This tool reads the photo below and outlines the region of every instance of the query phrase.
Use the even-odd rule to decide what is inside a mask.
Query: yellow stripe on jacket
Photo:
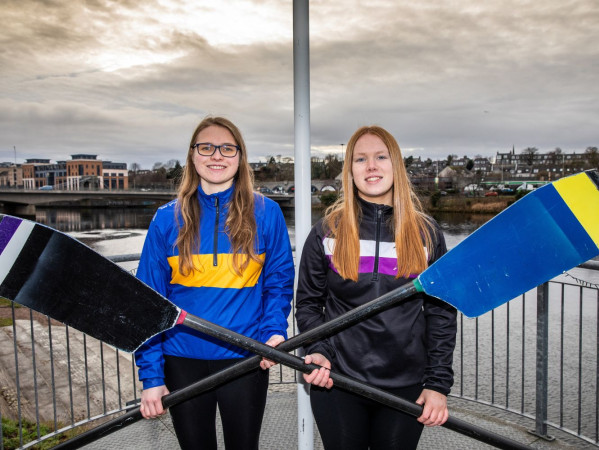
[[[188,287],[202,287],[229,288],[240,289],[246,287],[252,287],[256,285],[260,276],[263,266],[252,259],[251,258],[247,267],[241,276],[237,275],[233,268],[233,254],[218,254],[217,262],[217,266],[213,265],[213,254],[205,254],[203,255],[193,255],[193,259],[194,265],[197,269],[186,276],[182,275],[179,271],[179,256],[174,256],[167,258],[172,271],[172,275],[171,284],[179,284]],[[263,262],[266,255],[262,254],[259,256]]]

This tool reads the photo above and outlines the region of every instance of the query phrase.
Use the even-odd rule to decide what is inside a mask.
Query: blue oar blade
[[[467,316],[472,317],[479,316],[599,254],[599,191],[597,185],[597,171],[576,175],[543,187],[530,193],[485,224],[420,275],[419,280],[424,291],[451,304]]]

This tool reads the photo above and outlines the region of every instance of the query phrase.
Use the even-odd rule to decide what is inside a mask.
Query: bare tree
[[[596,147],[587,147],[585,151],[586,159],[587,157],[587,162],[590,164],[591,168],[599,168],[599,155],[598,148]]]
[[[179,160],[175,159],[170,159],[164,166],[167,170],[175,168],[177,165],[181,165],[180,164]]]
[[[136,187],[136,177],[137,173],[141,168],[141,166],[137,163],[135,162],[130,164],[130,169],[129,169],[132,174],[132,183],[133,189],[137,188]]]
[[[534,162],[535,158],[535,154],[538,153],[538,149],[535,147],[528,147],[523,150],[522,150],[521,154],[523,155],[523,160],[530,166],[532,166]]]

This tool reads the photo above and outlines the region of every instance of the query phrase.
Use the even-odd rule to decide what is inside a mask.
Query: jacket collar
[[[217,198],[220,206],[224,205],[228,203],[231,199],[233,195],[235,184],[233,183],[231,187],[223,191],[208,195],[203,190],[200,183],[197,189],[198,193],[198,197],[202,205],[210,206],[214,206]]]
[[[361,211],[362,220],[376,220],[378,211],[382,211],[382,217],[385,219],[393,215],[393,207],[386,205],[372,203],[367,201],[356,195],[358,201],[358,205]]]

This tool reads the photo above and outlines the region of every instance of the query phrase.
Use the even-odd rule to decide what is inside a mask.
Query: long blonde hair
[[[337,202],[327,209],[324,219],[324,226],[335,240],[332,261],[339,274],[345,279],[358,280],[360,248],[359,235],[360,210],[357,201],[358,191],[353,181],[352,164],[355,145],[359,138],[368,134],[379,137],[388,149],[393,169],[393,182],[392,193],[393,218],[391,226],[394,231],[397,256],[397,278],[423,272],[428,266],[427,257],[423,244],[432,254],[431,220],[424,212],[421,203],[413,189],[405,168],[400,148],[396,140],[388,131],[378,126],[366,126],[358,129],[352,136],[347,144],[345,162],[342,174],[342,195]]]
[[[230,239],[233,253],[233,269],[239,276],[243,272],[251,259],[262,265],[262,261],[257,255],[255,245],[256,230],[257,228],[254,213],[253,174],[248,162],[246,147],[240,131],[231,121],[222,117],[205,117],[196,128],[191,138],[181,182],[178,190],[176,214],[179,231],[175,244],[179,251],[179,272],[183,275],[187,275],[192,271],[198,270],[193,261],[193,252],[198,252],[201,240],[199,234],[201,213],[198,198],[198,187],[200,183],[200,177],[195,168],[193,160],[194,154],[194,145],[198,135],[201,131],[211,126],[218,126],[226,129],[233,135],[235,142],[240,148],[239,167],[234,179],[234,189],[225,225],[225,229]],[[182,223],[178,220],[180,215]]]

